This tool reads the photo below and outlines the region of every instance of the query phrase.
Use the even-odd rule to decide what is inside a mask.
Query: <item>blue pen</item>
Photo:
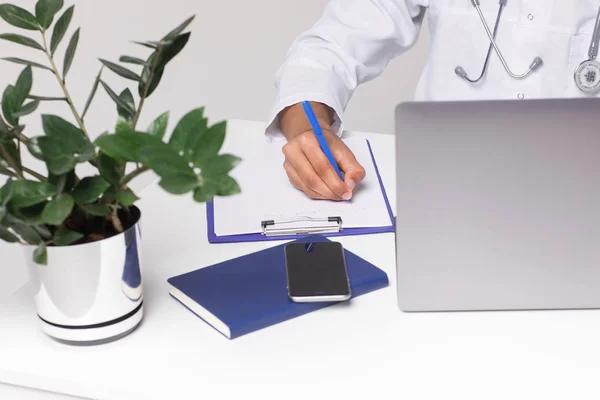
[[[321,128],[319,124],[312,108],[308,101],[303,101],[303,107],[306,114],[309,120],[311,126],[322,150],[335,170],[341,180],[344,181],[343,176],[335,160],[323,135]]]

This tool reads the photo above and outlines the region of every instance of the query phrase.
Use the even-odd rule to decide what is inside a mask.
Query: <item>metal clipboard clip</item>
[[[304,217],[298,217],[286,220],[277,221],[273,220],[261,221],[262,234],[265,236],[277,236],[294,235],[311,234],[334,233],[340,232],[342,229],[342,218],[337,216],[333,217],[320,218]]]

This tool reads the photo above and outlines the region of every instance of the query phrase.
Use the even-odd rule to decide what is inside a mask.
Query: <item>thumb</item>
[[[344,145],[344,147],[339,149],[334,156],[340,169],[344,174],[344,180],[350,189],[354,191],[354,187],[360,183],[365,177],[365,171],[361,164],[357,160],[351,150]]]

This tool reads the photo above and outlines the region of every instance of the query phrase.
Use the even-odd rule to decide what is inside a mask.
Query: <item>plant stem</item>
[[[5,149],[4,146],[0,145],[0,152],[4,158],[13,169],[16,174],[20,179],[24,179],[24,176],[22,171],[20,170],[18,165],[16,161],[12,159],[12,158]]]
[[[22,170],[27,173],[33,176],[39,180],[42,181],[47,181],[47,178],[33,170],[30,169],[24,166],[22,166]]]
[[[122,186],[128,185],[127,184],[138,176],[145,172],[149,170],[149,168],[144,166],[136,169],[122,178],[120,182]]]
[[[139,120],[144,103],[149,91],[153,78],[155,71],[159,61],[162,49],[160,45],[156,51],[156,56],[151,67],[150,68],[147,81],[142,96],[140,96],[140,103],[137,111],[132,122],[132,126],[135,131],[135,129]]]
[[[65,96],[66,100],[69,105],[76,120],[80,128],[88,138],[90,138],[81,118],[78,113],[67,89],[64,80],[60,75],[57,68],[53,58],[51,54],[48,50],[46,35],[44,31],[42,33],[44,51],[47,56],[54,74],[57,79],[60,86]]]
[[[132,126],[135,131],[135,129],[136,128],[140,115],[141,115],[141,111],[143,107],[145,101],[145,97],[142,96],[140,99],[140,103],[137,111],[136,112],[134,119],[132,122]]]
[[[29,95],[28,98],[33,100],[48,101],[63,101],[67,102],[67,98],[65,97],[48,97],[32,95]]]

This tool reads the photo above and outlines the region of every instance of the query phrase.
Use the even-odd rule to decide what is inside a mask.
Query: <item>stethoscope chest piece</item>
[[[599,52],[600,38],[600,8],[599,8],[593,33],[588,53],[589,59],[580,64],[575,71],[574,76],[575,84],[582,92],[590,94],[600,91],[600,63],[596,60]]]
[[[580,90],[585,93],[595,93],[600,91],[600,62],[593,60],[587,60],[582,62],[575,71],[574,77],[575,83]]]

